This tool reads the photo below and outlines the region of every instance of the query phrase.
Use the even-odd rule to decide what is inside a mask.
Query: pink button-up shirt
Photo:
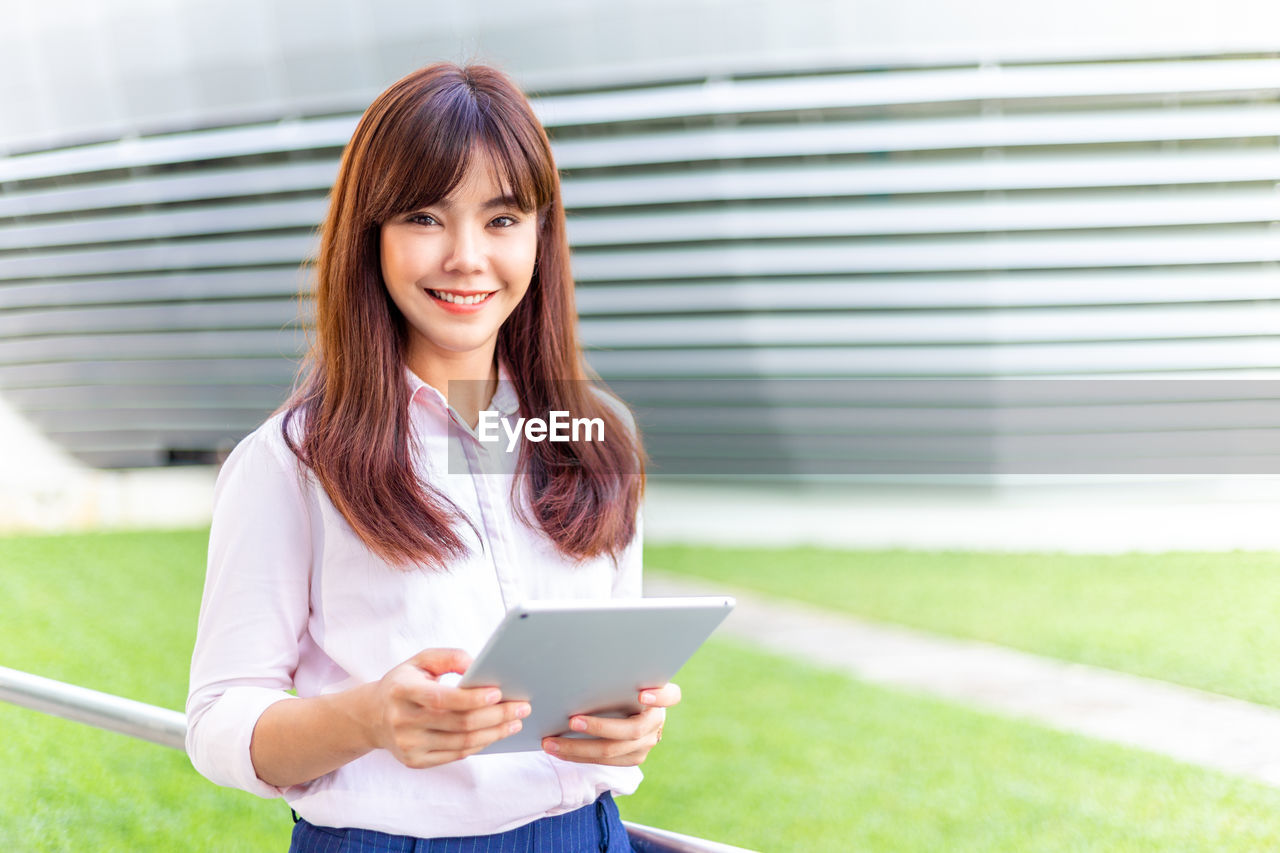
[[[410,373],[412,424],[419,437],[418,473],[466,513],[481,536],[463,526],[471,551],[447,572],[393,569],[370,552],[282,440],[278,415],[238,444],[220,472],[216,486],[207,575],[191,669],[187,750],[196,769],[217,784],[238,787],[264,797],[283,796],[300,815],[317,825],[364,828],[423,837],[491,834],[586,805],[602,793],[631,794],[642,779],[640,770],[565,762],[540,752],[473,756],[438,767],[412,770],[378,749],[310,783],[279,789],[257,778],[248,750],[256,720],[269,705],[282,700],[330,693],[380,679],[387,671],[425,648],[458,647],[475,656],[508,609],[524,599],[638,597],[641,593],[641,538],[639,532],[616,566],[607,555],[578,565],[558,552],[549,538],[518,520],[511,496],[513,454],[504,453],[505,443],[482,443],[448,406],[441,393]],[[509,383],[501,382],[489,409],[515,417],[519,406]],[[463,458],[470,473],[458,473]]]

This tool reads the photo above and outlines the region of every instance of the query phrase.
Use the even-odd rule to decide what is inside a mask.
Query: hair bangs
[[[385,222],[396,215],[434,205],[446,197],[461,183],[470,168],[481,166],[491,167],[522,210],[543,212],[554,199],[557,178],[549,150],[540,143],[538,128],[529,124],[527,115],[485,92],[478,92],[465,78],[440,88],[412,105],[406,104],[401,120],[407,127],[393,140],[387,140],[388,150],[378,159],[383,165],[374,179],[369,215],[373,223]],[[482,156],[488,163],[476,162]]]
[[[492,166],[507,190],[512,194],[521,210],[527,212],[544,212],[554,198],[555,174],[550,158],[535,147],[531,148],[516,130],[488,114],[483,143]]]
[[[478,108],[466,92],[454,93],[445,90],[417,105],[404,120],[409,128],[386,141],[389,149],[380,159],[382,167],[374,178],[369,215],[373,223],[382,223],[399,214],[429,206],[448,196],[463,179],[474,155],[479,126]]]

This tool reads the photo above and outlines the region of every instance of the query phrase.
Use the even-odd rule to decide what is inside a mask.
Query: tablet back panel
[[[666,684],[729,613],[735,601],[724,597],[586,601],[532,601],[517,606],[509,612],[460,682],[465,687],[496,685],[502,689],[504,700],[521,699],[531,702],[531,713],[520,732],[494,743],[480,754],[541,750],[541,738],[554,735],[583,736],[568,731],[568,718],[574,714],[624,716],[640,712],[637,696],[642,689]]]

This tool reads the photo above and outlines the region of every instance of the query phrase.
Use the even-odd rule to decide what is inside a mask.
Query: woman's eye
[[[430,225],[437,224],[436,220],[430,214],[418,213],[407,217],[406,221],[415,224]]]
[[[499,227],[509,227],[518,223],[514,217],[507,215],[502,215],[492,220],[491,224],[496,225]]]

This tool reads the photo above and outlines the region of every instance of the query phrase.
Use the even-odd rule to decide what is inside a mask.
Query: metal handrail
[[[185,750],[186,718],[183,713],[0,666],[0,700],[13,704],[176,749]],[[635,853],[752,853],[743,848],[624,821]]]
[[[0,700],[118,733],[124,734],[176,749],[185,750],[186,716],[179,712],[0,666]]]

